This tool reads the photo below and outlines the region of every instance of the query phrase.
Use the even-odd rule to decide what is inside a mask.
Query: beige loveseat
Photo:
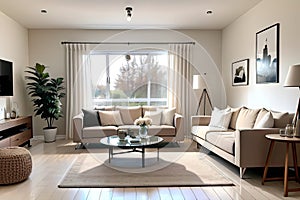
[[[269,147],[270,141],[265,138],[265,134],[279,134],[279,129],[284,127],[293,120],[293,114],[269,111],[265,109],[250,109],[243,107],[241,108],[229,108],[222,110],[214,110],[211,116],[192,116],[192,129],[191,129],[193,140],[199,144],[240,168],[240,177],[242,178],[245,172],[246,168],[253,167],[264,167]],[[284,166],[284,159],[286,146],[285,144],[276,142],[272,155],[273,155],[269,165],[275,167],[280,167]],[[218,112],[223,113],[223,117],[218,116]],[[299,155],[300,148],[298,146],[297,150]]]
[[[117,135],[118,130],[123,129],[130,129],[134,131],[134,132],[138,132],[139,126],[134,125],[134,121],[140,117],[146,116],[152,118],[152,124],[149,128],[148,135],[155,135],[160,136],[166,141],[182,141],[184,138],[184,134],[182,130],[182,123],[183,117],[179,114],[177,114],[175,108],[163,108],[151,106],[131,106],[127,107],[119,106],[108,106],[99,108],[98,110],[84,110],[83,108],[81,113],[73,117],[73,142],[84,144],[85,143],[98,143],[100,139],[106,136]]]

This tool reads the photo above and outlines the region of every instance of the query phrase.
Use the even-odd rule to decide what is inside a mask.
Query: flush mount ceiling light
[[[127,21],[131,21],[132,13],[132,9],[133,11],[132,7],[127,7],[125,8],[127,15],[126,14],[127,17]]]
[[[48,13],[46,9],[41,9],[40,13],[41,12],[43,14],[47,14]]]
[[[213,13],[213,11],[211,10],[207,10],[206,14],[208,15],[212,15]]]

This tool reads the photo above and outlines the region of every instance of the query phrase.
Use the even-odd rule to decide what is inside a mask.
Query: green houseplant
[[[25,71],[28,75],[24,79],[28,80],[27,85],[28,95],[31,96],[34,108],[35,116],[39,116],[47,122],[47,127],[43,128],[45,136],[45,142],[51,142],[55,141],[57,131],[57,127],[53,127],[54,120],[57,120],[64,115],[62,115],[61,98],[65,97],[63,82],[63,77],[55,78],[50,78],[49,73],[45,71],[47,67],[41,64],[37,63],[34,67],[30,67]]]

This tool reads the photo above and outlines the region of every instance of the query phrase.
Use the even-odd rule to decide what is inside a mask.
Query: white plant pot
[[[43,131],[44,135],[44,140],[47,144],[48,143],[56,141],[57,128],[45,129],[44,127]]]

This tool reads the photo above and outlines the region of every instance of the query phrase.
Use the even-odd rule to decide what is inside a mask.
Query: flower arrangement
[[[143,118],[139,117],[141,118],[136,119],[134,123],[135,125],[142,126],[148,126],[152,124],[152,119],[147,117]]]

